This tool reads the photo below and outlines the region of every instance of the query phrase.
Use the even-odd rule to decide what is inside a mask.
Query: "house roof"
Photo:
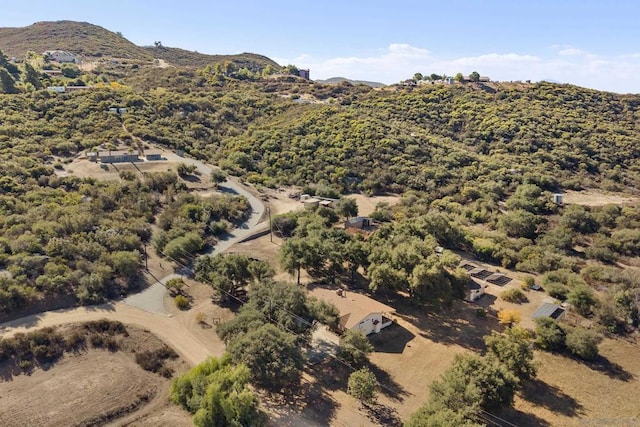
[[[483,288],[484,287],[477,282],[473,280],[469,280],[469,290],[479,290]]]
[[[566,310],[559,305],[551,303],[543,303],[534,313],[532,316],[535,319],[542,317],[549,317],[553,319],[558,319],[564,312]]]
[[[371,313],[394,313],[396,310],[365,295],[350,291],[343,291],[342,296],[337,294],[338,288],[324,288],[316,287],[309,294],[319,299],[332,303],[338,308],[340,315],[340,325],[346,329],[350,329],[359,323]]]
[[[347,223],[350,224],[356,224],[361,223],[369,219],[367,217],[359,216],[358,217],[354,217],[347,220]]]

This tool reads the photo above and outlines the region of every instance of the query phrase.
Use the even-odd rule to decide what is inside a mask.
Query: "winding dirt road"
[[[18,333],[50,326],[96,320],[104,318],[138,326],[151,332],[177,351],[189,365],[195,366],[209,356],[221,356],[224,351],[224,344],[217,340],[202,340],[192,334],[188,329],[175,319],[167,315],[144,310],[121,301],[95,306],[66,309],[44,312],[0,324],[0,337],[6,338]],[[225,251],[238,242],[256,232],[264,229],[265,223],[261,222],[266,208],[261,200],[255,196],[236,180],[230,177],[226,182],[219,185],[221,191],[246,197],[251,205],[251,213],[248,219],[238,227],[230,231],[207,255],[217,254]],[[194,165],[203,176],[209,176],[214,167],[194,159],[182,157],[162,149],[164,155],[168,160],[182,162]],[[163,278],[158,282],[163,283],[176,275],[172,274]],[[153,301],[160,304],[163,302]]]
[[[196,337],[187,329],[173,318],[163,315],[148,312],[121,302],[97,306],[58,310],[41,313],[25,317],[0,325],[1,338],[8,338],[18,333],[50,326],[73,323],[77,323],[101,319],[116,320],[126,324],[131,324],[147,330],[155,335],[178,352],[188,364],[194,366],[211,356],[221,356],[224,351],[224,345],[220,342],[204,342]]]

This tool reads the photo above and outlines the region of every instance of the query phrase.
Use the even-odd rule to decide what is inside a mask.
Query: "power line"
[[[504,427],[502,423],[510,427],[517,427],[516,425],[483,409],[479,409],[478,417],[492,425],[500,427]],[[262,313],[266,320],[303,340],[311,347],[313,344],[313,340],[302,332],[296,332],[284,325],[279,324],[270,316],[271,310],[269,310],[269,314]],[[314,327],[313,323],[290,311],[280,304],[275,303],[271,300],[268,304],[273,304],[282,311],[293,318],[296,321],[303,323],[311,328]],[[242,299],[223,289],[222,289],[206,278],[202,278],[201,281],[211,286],[215,289],[241,304],[246,303]],[[328,352],[328,356],[348,368],[353,372],[358,370],[348,362],[334,354]],[[193,268],[163,253],[163,254],[190,272],[195,276],[196,272]],[[380,387],[392,394],[397,393],[392,388],[378,380]],[[368,356],[368,354],[358,348],[352,347],[352,350],[364,356]],[[192,254],[188,254],[186,251],[182,250],[192,262],[197,258]]]
[[[302,333],[294,331],[284,325],[278,324],[270,315],[262,314],[268,321],[276,326],[281,328],[294,335],[306,342],[309,346],[313,346],[313,341]],[[311,328],[313,327],[313,323],[288,310],[280,304],[273,304],[285,313],[293,317],[293,319],[304,323]],[[245,302],[233,294],[218,287],[210,281],[203,278],[203,281],[227,296],[241,304],[244,304]],[[336,355],[329,353],[328,356],[334,359],[352,371],[352,372],[358,370],[348,362],[340,358]],[[184,268],[191,271],[195,276],[195,272],[192,268],[165,254],[163,254]],[[397,392],[390,387],[379,381],[378,380],[380,387],[393,394]],[[361,350],[354,347],[351,349],[365,356],[369,355]]]

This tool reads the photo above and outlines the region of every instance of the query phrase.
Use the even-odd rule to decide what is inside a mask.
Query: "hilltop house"
[[[78,61],[75,55],[67,51],[57,50],[53,50],[49,51],[45,51],[42,55],[46,57],[50,60],[60,63],[74,63]]]
[[[360,331],[366,335],[379,332],[384,328],[390,326],[394,321],[388,316],[396,311],[395,309],[379,302],[365,295],[358,293],[335,288],[331,289],[327,288],[315,288],[309,293],[319,299],[332,303],[338,308],[340,316],[339,321],[339,328],[343,331],[349,330]]]
[[[299,76],[307,80],[311,79],[310,78],[310,70],[308,69],[299,69]]]

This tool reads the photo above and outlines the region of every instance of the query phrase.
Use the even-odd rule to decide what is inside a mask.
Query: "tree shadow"
[[[593,370],[603,373],[612,379],[616,379],[625,382],[635,379],[634,375],[626,370],[620,365],[616,363],[611,361],[603,356],[598,356],[597,360],[591,361],[581,361]]]
[[[337,374],[337,371],[329,370],[329,382],[325,376],[326,372],[324,369],[317,370],[317,365],[306,371],[312,377],[311,381],[303,378],[299,386],[290,388],[281,393],[265,393],[260,400],[277,419],[277,425],[288,426],[298,426],[301,418],[305,419],[305,425],[326,425],[327,421],[334,417],[336,410],[339,406],[338,402],[325,391],[333,389],[330,385],[335,379],[331,373]],[[346,379],[341,382],[346,390]],[[325,363],[321,364],[326,367]]]
[[[389,398],[395,401],[402,402],[406,396],[407,397],[411,395],[407,390],[398,383],[385,371],[373,363],[369,363],[367,366],[369,369],[375,376],[381,386],[380,391]]]
[[[499,413],[497,415],[510,423],[519,427],[552,427],[552,424],[545,420],[534,414],[520,411],[514,408],[509,408],[503,410]],[[503,425],[498,418],[494,419],[490,416],[486,417],[497,425]]]
[[[403,425],[400,417],[396,409],[386,405],[376,402],[363,405],[366,411],[368,418],[379,425],[391,427],[400,427]]]
[[[454,301],[450,308],[417,304],[401,294],[386,293],[375,296],[378,300],[397,309],[394,315],[411,324],[421,331],[420,335],[431,341],[447,345],[458,345],[474,351],[484,351],[486,347],[483,340],[484,336],[489,334],[493,331],[501,331],[505,328],[498,321],[495,311],[476,304],[460,300]],[[483,296],[480,300],[487,298],[487,304],[491,296]],[[477,311],[482,308],[482,315]]]
[[[564,415],[568,417],[574,417],[583,414],[583,406],[575,399],[558,388],[538,379],[525,382],[521,390],[521,395],[525,400],[538,406],[542,406],[552,412]]]

